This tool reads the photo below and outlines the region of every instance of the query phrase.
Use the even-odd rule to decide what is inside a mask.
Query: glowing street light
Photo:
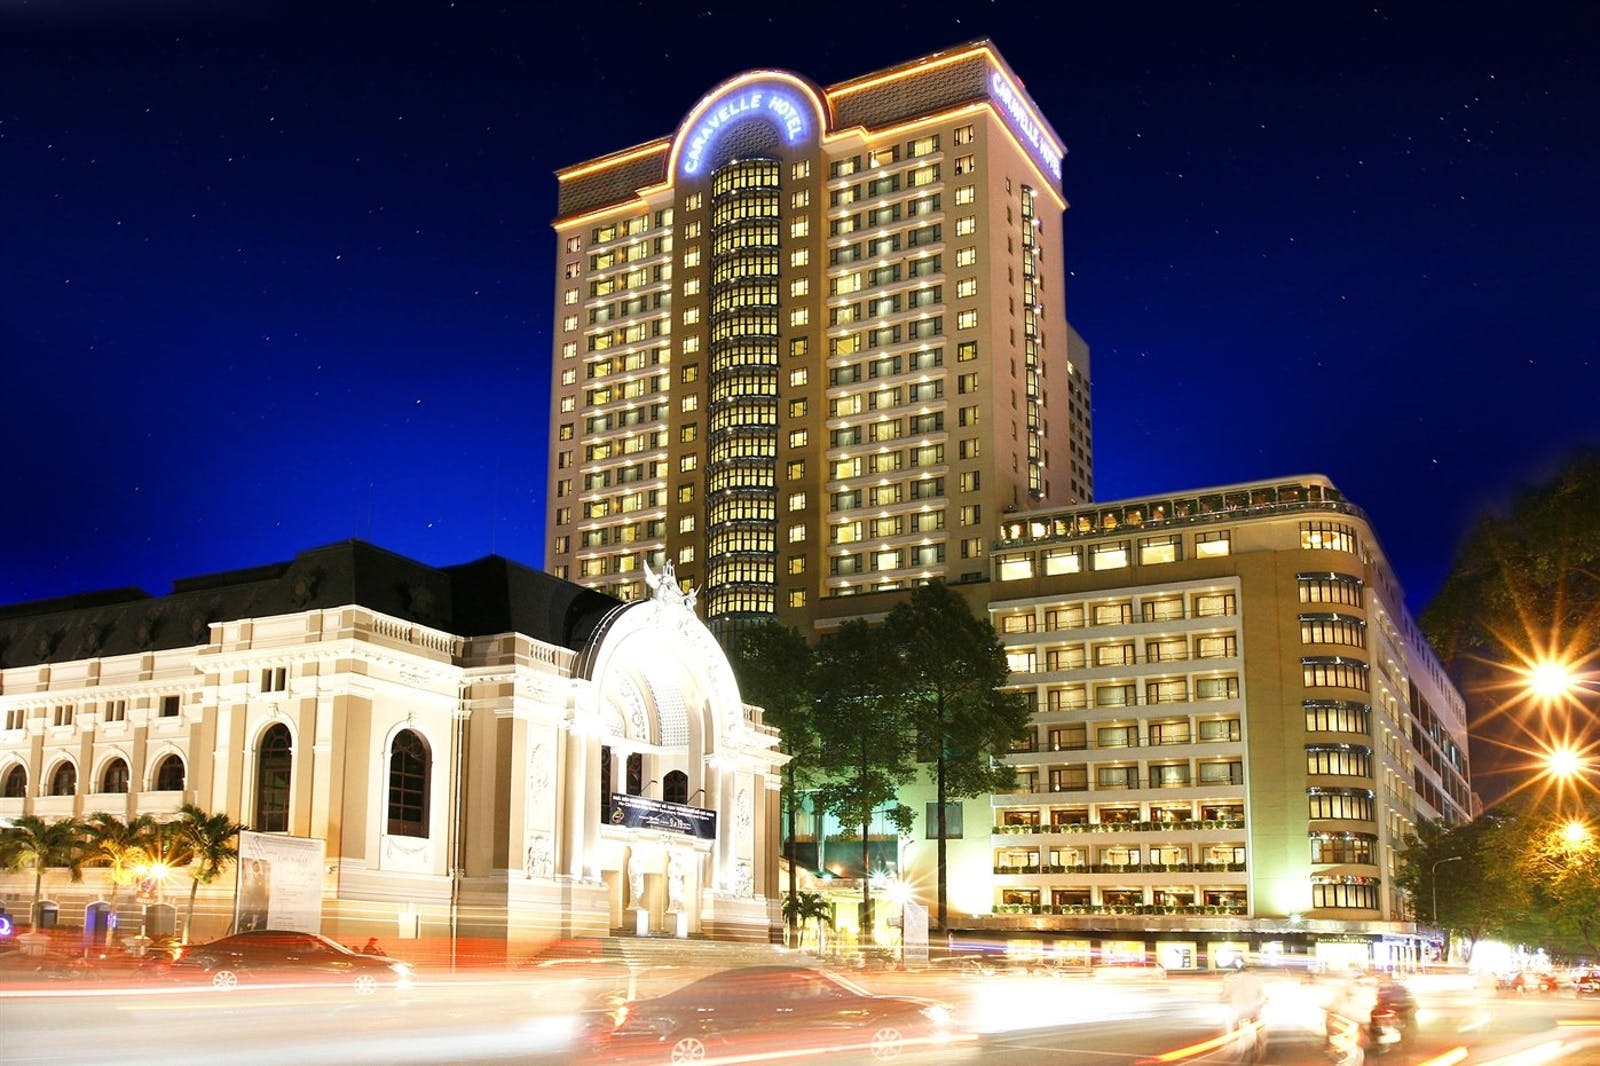
[[[1534,695],[1547,700],[1553,700],[1575,694],[1579,690],[1600,691],[1600,681],[1576,670],[1568,663],[1555,660],[1542,660],[1532,664],[1525,672],[1528,690]]]
[[[1566,823],[1561,830],[1562,839],[1569,848],[1577,848],[1586,842],[1589,836],[1589,828],[1583,823],[1575,819]]]

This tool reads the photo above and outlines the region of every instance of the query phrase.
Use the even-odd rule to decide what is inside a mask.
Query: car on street
[[[1593,995],[1600,995],[1600,968],[1575,971],[1572,976],[1571,983],[1574,993],[1580,996]]]
[[[911,1045],[940,1043],[954,1036],[949,1009],[942,1004],[920,998],[874,995],[832,972],[801,966],[741,967],[708,975],[659,997],[628,1002],[616,1011],[612,1025],[591,1030],[588,1049],[598,1058],[685,1063],[727,1054],[773,1057],[808,1056],[825,1052],[866,1051],[879,1058],[892,1058]]]
[[[267,984],[332,983],[346,985],[363,994],[381,987],[410,985],[413,973],[409,964],[383,956],[358,953],[322,935],[290,931],[262,930],[239,933],[206,943],[186,946],[166,971],[175,980],[205,982],[218,989],[230,989],[242,984]]]

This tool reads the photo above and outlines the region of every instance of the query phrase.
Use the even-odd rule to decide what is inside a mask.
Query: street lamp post
[[[1438,867],[1442,864],[1461,860],[1463,856],[1458,855],[1444,858],[1433,863],[1430,875],[1430,879],[1432,894],[1432,922],[1436,929],[1438,925],[1437,912],[1437,884],[1436,875]]]

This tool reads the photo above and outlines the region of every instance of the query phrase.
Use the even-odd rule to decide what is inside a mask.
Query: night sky
[[[288,559],[301,549],[356,536],[439,566],[496,552],[536,566],[542,563],[556,169],[667,134],[722,79],[760,65],[787,69],[825,85],[977,38],[991,37],[1066,143],[1066,306],[1092,348],[1098,497],[1106,499],[1310,471],[1326,473],[1371,514],[1415,610],[1432,594],[1472,516],[1553,467],[1575,444],[1600,442],[1600,74],[1600,5],[1428,5],[911,3],[826,5],[566,4],[554,15],[524,3],[0,0],[0,492],[0,603],[135,584],[160,595],[175,578]]]

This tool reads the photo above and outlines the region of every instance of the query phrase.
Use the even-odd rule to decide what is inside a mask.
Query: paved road
[[[568,1026],[589,991],[574,983],[498,975],[481,979],[443,978],[363,998],[341,989],[258,988],[219,992],[90,980],[53,982],[47,988],[0,984],[0,1064],[171,1065],[190,1063],[231,1066],[345,1066],[351,1064],[565,1063],[572,1060]],[[1256,1048],[1248,1037],[1220,1041],[1224,1019],[1217,981],[1209,979],[1127,982],[1089,978],[874,973],[858,976],[871,991],[929,996],[950,1003],[971,1038],[950,1047],[903,1056],[907,1066],[971,1063],[1024,1066],[1058,1062],[1086,1066],[1158,1066],[1165,1063],[1266,1063],[1270,1066],[1328,1066],[1322,1049],[1320,1005],[1330,989],[1297,981],[1269,982],[1264,1047]],[[1411,1045],[1381,1057],[1382,1066],[1531,1066],[1553,1061],[1568,1066],[1600,1066],[1600,1001],[1581,1002],[1569,997],[1486,997],[1468,988],[1439,988],[1420,992],[1421,1024]],[[639,989],[648,993],[681,982],[684,975],[658,971],[640,978]]]

